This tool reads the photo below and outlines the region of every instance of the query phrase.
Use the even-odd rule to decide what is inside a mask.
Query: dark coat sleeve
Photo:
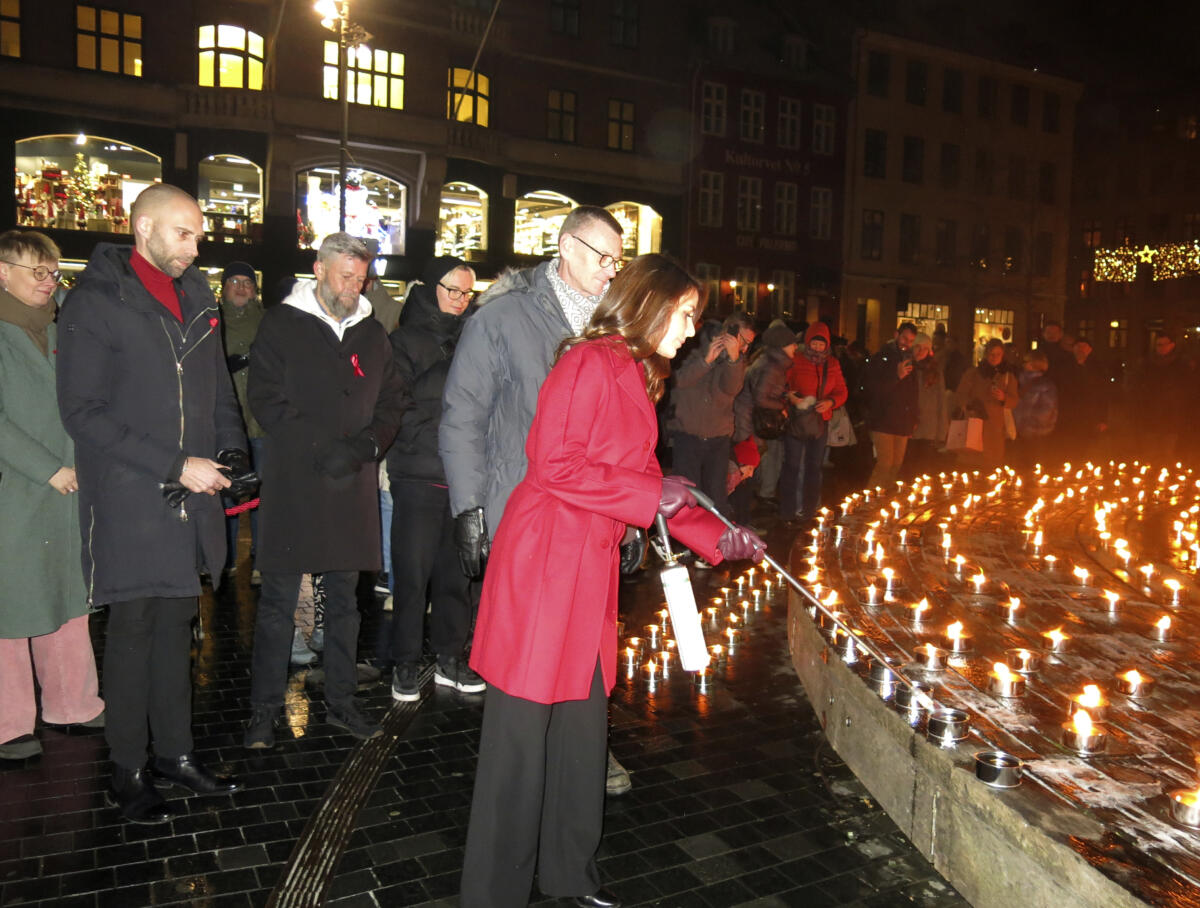
[[[411,386],[399,369],[392,353],[392,347],[383,331],[382,326],[378,326],[381,337],[381,355],[383,366],[383,373],[371,423],[369,427],[378,442],[380,456],[391,445],[398,431],[405,411],[412,407],[413,401],[409,390]]]

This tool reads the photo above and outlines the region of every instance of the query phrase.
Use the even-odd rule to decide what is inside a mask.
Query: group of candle
[[[708,646],[709,664],[691,673],[697,689],[702,693],[709,692],[715,672],[737,653],[741,635],[747,623],[782,586],[782,574],[771,575],[764,569],[752,568],[732,580],[736,587],[721,587],[721,596],[711,598],[712,604],[701,610],[701,622],[706,635],[718,635],[719,641]],[[676,642],[670,635],[670,611],[664,607],[655,613],[655,623],[644,626],[642,636],[628,636],[620,654],[623,673],[628,680],[641,676],[651,693],[674,674],[685,672],[679,664]]]

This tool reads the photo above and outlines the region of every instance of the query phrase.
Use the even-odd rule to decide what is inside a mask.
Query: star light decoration
[[[1120,282],[1132,282],[1136,280],[1138,263],[1151,264],[1153,280],[1157,281],[1175,279],[1190,275],[1200,274],[1200,239],[1181,243],[1166,243],[1153,247],[1145,245],[1139,249],[1123,246],[1113,249],[1096,249],[1094,255],[1093,276],[1095,281]]]

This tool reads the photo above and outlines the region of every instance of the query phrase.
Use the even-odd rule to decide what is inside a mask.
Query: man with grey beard
[[[257,560],[262,577],[251,670],[251,716],[244,737],[244,747],[263,750],[274,746],[274,723],[283,705],[293,636],[293,615],[303,573],[323,573],[327,600],[324,641],[326,715],[329,723],[363,740],[381,735],[380,726],[360,713],[352,698],[357,686],[356,659],[359,619],[355,591],[359,572],[381,570],[377,463],[393,439],[410,398],[395,368],[390,342],[362,293],[371,257],[364,242],[345,233],[334,233],[323,241],[314,268],[315,281],[300,281],[281,305],[266,311],[251,351],[247,394],[251,411],[266,433]]]

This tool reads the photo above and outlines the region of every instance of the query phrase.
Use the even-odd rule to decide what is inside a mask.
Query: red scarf
[[[144,258],[135,248],[132,252],[130,262],[133,269],[147,290],[179,321],[183,321],[181,306],[173,279]]]

